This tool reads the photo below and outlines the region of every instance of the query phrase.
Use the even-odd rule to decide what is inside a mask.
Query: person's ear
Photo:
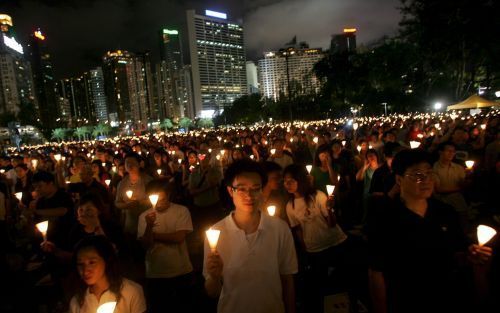
[[[231,197],[232,199],[233,197],[233,191],[232,187],[228,186],[226,187],[228,192]]]
[[[403,177],[399,175],[395,175],[396,183],[396,185],[397,183],[400,187],[402,182]]]

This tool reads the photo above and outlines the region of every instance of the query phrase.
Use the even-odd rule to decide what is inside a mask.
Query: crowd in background
[[[459,312],[498,309],[499,290],[498,241],[495,237],[486,247],[475,245],[477,224],[485,224],[498,228],[500,221],[500,118],[498,110],[471,115],[467,113],[425,113],[276,124],[265,124],[181,133],[158,133],[145,136],[50,144],[16,150],[6,149],[0,161],[0,274],[4,289],[0,296],[0,312],[94,312],[100,302],[88,294],[118,300],[117,312],[215,312],[219,301],[219,312],[231,312],[221,304],[229,292],[203,284],[212,270],[207,269],[207,254],[204,250],[205,230],[239,208],[235,194],[258,204],[261,214],[268,215],[267,207],[275,206],[274,218],[282,220],[293,235],[292,253],[298,259],[297,272],[290,266],[287,273],[293,274],[294,305],[285,304],[283,310],[290,312],[323,312],[325,295],[344,294],[352,312],[396,312]],[[237,177],[228,182],[228,167],[253,162],[265,176],[260,185],[250,188],[232,185]],[[45,239],[34,225],[44,220],[50,221]],[[106,284],[101,285],[96,268],[106,277]],[[256,239],[247,233],[247,241],[253,245]],[[441,304],[430,307],[434,300]]]

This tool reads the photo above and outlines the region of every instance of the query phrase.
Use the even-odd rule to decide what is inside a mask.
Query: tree
[[[189,128],[193,126],[193,121],[190,119],[186,117],[184,117],[180,119],[178,124],[180,128],[184,128],[186,131],[187,133],[189,130]]]
[[[166,118],[165,118],[160,125],[160,127],[166,131],[167,131],[172,128],[173,128],[174,125],[173,124],[171,120],[172,119]]]
[[[87,130],[85,126],[81,126],[83,127],[77,127],[74,132],[73,135],[78,137],[78,140],[82,140],[82,137],[85,141],[86,137],[87,132],[88,134],[88,128]]]
[[[93,131],[92,134],[95,137],[101,136],[109,134],[109,133],[111,129],[109,125],[105,123],[99,123],[99,124],[95,126]]]
[[[67,130],[63,128],[57,128],[52,131],[52,139],[56,139],[59,142],[65,138],[66,136],[66,132]]]
[[[205,128],[212,128],[214,127],[214,123],[212,119],[210,118],[202,118],[198,120],[197,125],[198,127]]]

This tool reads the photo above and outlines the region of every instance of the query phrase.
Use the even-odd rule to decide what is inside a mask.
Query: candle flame
[[[132,190],[128,190],[127,192],[126,190],[126,194],[129,199],[131,199],[133,195],[133,191]]]
[[[492,237],[496,235],[496,230],[491,227],[484,225],[479,225],[477,228],[477,232],[478,242],[480,246],[482,246],[488,242]]]
[[[206,234],[209,245],[212,251],[215,251],[217,246],[218,241],[220,234],[220,230],[211,229],[210,227],[210,229],[206,231]]]
[[[326,186],[327,190],[328,196],[332,196],[334,192],[335,188],[335,185],[328,185]]]
[[[312,169],[312,165],[306,165],[306,169],[310,175]]]
[[[269,215],[270,216],[274,216],[276,212],[276,206],[272,205],[267,207],[267,211]]]
[[[48,221],[45,221],[41,222],[37,224],[36,223],[36,227],[40,233],[45,236],[47,232],[48,228]]]

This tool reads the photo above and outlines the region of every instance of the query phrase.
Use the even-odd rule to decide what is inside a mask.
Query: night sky
[[[358,28],[358,43],[368,43],[384,35],[392,35],[396,33],[401,17],[398,8],[401,3],[397,0],[233,0],[212,1],[192,0],[188,1],[176,0],[0,0],[0,12],[11,15],[18,38],[25,44],[28,34],[38,27],[46,34],[57,78],[73,76],[100,64],[103,55],[107,50],[151,51],[155,62],[159,57],[158,30],[164,27],[176,27],[182,31],[186,30],[185,21],[185,10],[193,8],[200,12],[206,9],[226,12],[230,20],[239,22],[243,21],[248,59],[257,61],[264,51],[280,48],[297,34],[298,41],[307,41],[311,47],[328,48],[331,34],[342,32],[344,26],[354,26]]]

